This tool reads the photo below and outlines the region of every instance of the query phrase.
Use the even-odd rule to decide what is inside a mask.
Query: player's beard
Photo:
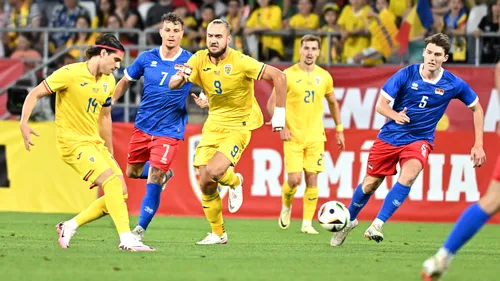
[[[226,45],[218,51],[214,52],[210,51],[210,48],[208,48],[209,53],[211,57],[216,58],[216,59],[223,55],[226,51],[227,49],[227,45]]]

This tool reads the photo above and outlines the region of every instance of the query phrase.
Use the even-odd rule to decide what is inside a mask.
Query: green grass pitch
[[[423,260],[435,252],[449,232],[452,224],[389,223],[384,227],[385,240],[380,244],[362,239],[363,233],[368,226],[367,222],[362,223],[353,232],[342,247],[329,247],[330,234],[315,224],[316,229],[321,230],[319,235],[307,235],[300,233],[300,221],[293,221],[287,232],[279,229],[277,220],[258,220],[226,219],[229,241],[228,245],[196,246],[195,242],[203,238],[210,226],[204,218],[156,217],[150,226],[145,241],[149,245],[157,248],[157,252],[151,253],[122,252],[118,250],[118,237],[109,216],[80,228],[74,237],[70,249],[59,248],[55,226],[59,221],[70,219],[70,215],[56,214],[0,213],[0,280],[10,281],[23,280],[50,281],[119,280],[151,280],[256,281],[260,280],[355,281],[419,280],[420,268]],[[455,259],[444,281],[500,280],[500,226],[487,225],[475,239],[465,247]],[[131,217],[131,223],[135,223],[138,217]]]

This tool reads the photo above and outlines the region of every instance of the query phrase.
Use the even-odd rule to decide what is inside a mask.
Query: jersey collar
[[[438,76],[433,80],[427,80],[422,74],[422,72],[424,64],[422,62],[419,67],[419,73],[423,81],[428,83],[436,85],[440,80],[441,79],[444,72],[444,70],[441,66]]]
[[[181,48],[180,47],[178,52],[174,57],[170,58],[166,58],[164,57],[162,52],[163,46],[160,46],[159,51],[160,56],[163,61],[174,61],[178,59],[178,58],[182,53],[183,49]]]

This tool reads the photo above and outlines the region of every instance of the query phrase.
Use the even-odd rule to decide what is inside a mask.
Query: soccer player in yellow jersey
[[[59,243],[62,248],[68,248],[71,239],[78,227],[95,220],[109,213],[114,222],[120,238],[119,249],[134,251],[154,251],[154,249],[136,240],[130,231],[127,206],[124,199],[127,199],[127,188],[120,168],[113,157],[111,107],[111,98],[113,94],[116,82],[112,72],[119,67],[124,54],[124,46],[111,34],[102,34],[96,40],[96,45],[89,48],[86,53],[88,60],[84,62],[67,65],[57,70],[31,91],[24,102],[20,125],[26,148],[30,150],[33,144],[30,134],[38,135],[28,124],[28,120],[37,101],[44,96],[56,93],[56,145],[61,158],[76,171],[82,179],[94,185],[100,186],[105,194],[94,202],[85,210],[69,221],[61,222],[56,226],[59,233]]]
[[[204,91],[208,98],[209,116],[203,127],[202,138],[197,148],[194,162],[194,166],[198,168],[200,173],[200,186],[202,193],[202,206],[206,216],[211,225],[212,231],[206,238],[198,242],[197,245],[220,244],[227,243],[228,237],[225,231],[222,215],[222,202],[217,188],[218,184],[229,186],[229,211],[233,213],[240,208],[243,198],[242,188],[243,178],[229,166],[236,166],[243,152],[250,140],[252,130],[260,127],[263,123],[263,117],[254,95],[254,80],[260,79],[273,80],[277,93],[275,113],[272,118],[273,130],[282,130],[285,125],[285,104],[286,86],[285,75],[276,68],[264,64],[229,47],[231,40],[229,24],[219,18],[210,23],[207,29],[207,50],[199,51],[189,59],[186,67],[179,67],[179,71],[170,79],[169,88],[176,89],[188,81],[198,84]]]
[[[320,52],[320,38],[312,35],[306,35],[301,38],[300,61],[284,71],[287,82],[287,89],[286,106],[287,110],[286,121],[286,127],[280,133],[284,143],[284,149],[285,165],[288,178],[283,184],[282,193],[282,201],[283,205],[279,219],[279,226],[283,229],[287,229],[290,224],[292,201],[298,186],[302,180],[302,172],[305,171],[306,190],[303,199],[303,220],[301,232],[311,234],[319,234],[312,226],[312,221],[316,208],[318,197],[317,178],[319,173],[323,171],[324,143],[326,139],[323,123],[323,98],[327,99],[331,114],[337,126],[337,142],[339,149],[343,150],[345,143],[338,105],[334,94],[333,79],[328,72],[315,64]],[[276,95],[274,90],[267,105],[270,115],[275,111]]]

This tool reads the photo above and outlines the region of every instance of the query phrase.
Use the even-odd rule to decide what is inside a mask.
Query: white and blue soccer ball
[[[321,207],[318,212],[318,219],[321,226],[325,229],[331,232],[338,232],[344,229],[348,225],[350,218],[350,213],[346,206],[342,203],[337,201],[331,201],[324,203]]]

